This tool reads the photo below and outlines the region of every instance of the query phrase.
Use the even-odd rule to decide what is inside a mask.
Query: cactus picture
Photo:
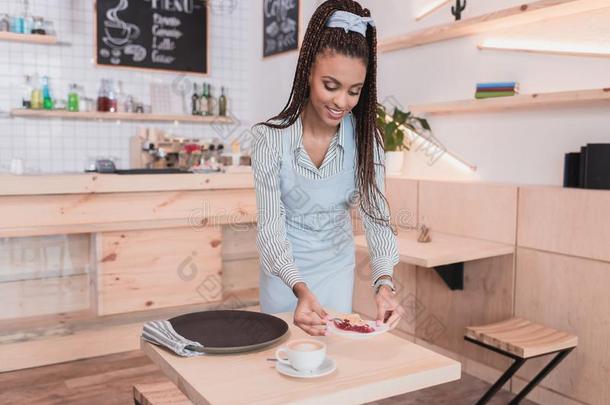
[[[461,20],[461,14],[464,10],[465,9],[467,4],[467,0],[464,0],[462,5],[461,0],[456,0],[456,5],[451,7],[451,12],[453,16],[455,16],[455,21]]]

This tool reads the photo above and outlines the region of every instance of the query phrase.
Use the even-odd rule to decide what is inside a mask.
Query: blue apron
[[[323,308],[346,313],[352,313],[352,298],[354,282],[355,250],[350,209],[353,204],[356,189],[355,180],[355,142],[353,116],[349,114],[343,118],[341,125],[344,125],[344,154],[342,170],[338,173],[323,179],[310,179],[298,174],[293,166],[293,157],[291,147],[290,130],[286,129],[282,134],[283,152],[281,160],[280,179],[281,198],[286,214],[286,231],[287,239],[291,245],[295,264],[300,274]],[[292,291],[279,277],[270,275],[261,266],[259,298],[261,311],[267,313],[293,312],[296,308],[297,300]]]

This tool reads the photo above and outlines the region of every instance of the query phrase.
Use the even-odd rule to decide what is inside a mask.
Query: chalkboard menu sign
[[[298,49],[300,7],[299,0],[264,0],[263,5],[264,9],[263,14],[263,56],[265,57]]]
[[[207,0],[96,0],[96,21],[96,61],[98,65],[186,72],[200,74],[208,74],[208,19]]]

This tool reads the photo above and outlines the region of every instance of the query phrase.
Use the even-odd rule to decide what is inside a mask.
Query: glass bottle
[[[32,87],[31,80],[31,76],[27,75],[25,77],[24,91],[22,99],[22,107],[27,109],[31,108]]]
[[[74,112],[78,112],[79,110],[79,97],[76,84],[72,84],[71,83],[70,88],[68,95],[68,102],[67,107],[68,111]]]
[[[10,31],[10,19],[8,15],[9,14],[0,14],[0,32],[6,32]]]
[[[200,115],[208,115],[208,104],[207,87],[206,83],[202,83],[202,91],[200,99]]]
[[[216,103],[217,105],[216,99],[213,95],[212,92],[212,88],[211,84],[208,84],[208,106],[207,111],[208,115],[215,115],[216,111]]]
[[[108,84],[106,79],[102,79],[98,93],[97,102],[97,111],[104,112],[109,112]]]
[[[116,111],[119,112],[126,112],[126,96],[124,92],[123,91],[123,85],[122,81],[119,80],[117,83],[116,104]]]
[[[53,109],[53,101],[51,97],[51,93],[49,84],[49,80],[48,76],[43,76],[43,84],[42,91],[43,101],[43,105],[44,109],[51,110]]]
[[[30,15],[29,10],[29,1],[27,0],[23,0],[23,33],[26,34],[31,34],[32,30],[33,23],[33,19]]]
[[[191,98],[191,111],[192,115],[199,115],[199,109],[200,109],[198,92],[197,85],[195,82],[193,85],[193,92]]]
[[[21,16],[12,16],[11,19],[11,24],[10,28],[11,32],[16,33],[23,33],[23,17]]]
[[[114,84],[112,80],[108,80],[108,111],[111,112],[116,112],[117,110],[117,98],[116,93],[114,89]]]
[[[225,94],[225,86],[221,87],[221,97],[220,95],[219,100],[218,105],[219,103],[218,112],[219,116],[226,116],[227,114],[227,98]]]
[[[42,109],[43,107],[43,99],[41,86],[40,81],[37,79],[32,82],[37,83],[33,88],[30,100],[32,109]]]

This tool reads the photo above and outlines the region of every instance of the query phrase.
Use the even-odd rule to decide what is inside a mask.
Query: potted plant
[[[391,115],[386,110],[382,104],[378,104],[376,112],[377,121],[377,125],[380,129],[384,137],[384,148],[386,156],[386,169],[388,173],[395,174],[400,173],[403,165],[404,157],[404,151],[409,151],[411,147],[411,139],[405,136],[407,130],[420,134],[424,131],[429,131],[430,127],[426,119],[414,116],[409,111],[405,112],[396,107]]]

